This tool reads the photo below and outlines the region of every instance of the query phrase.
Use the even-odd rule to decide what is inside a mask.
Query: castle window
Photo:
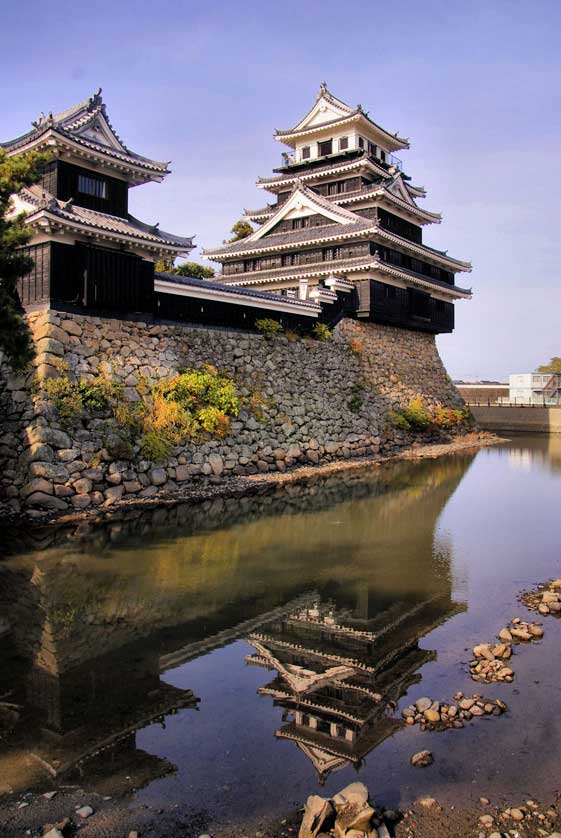
[[[302,159],[309,159],[311,151],[309,146],[306,146],[302,148],[302,152],[301,153]]]
[[[339,150],[347,150],[349,145],[349,138],[347,137],[341,137],[339,141]]]
[[[97,177],[79,174],[78,179],[78,190],[80,193],[103,199],[107,199],[107,181]]]
[[[318,143],[318,156],[323,156],[332,154],[333,143],[332,139],[327,141],[321,142]]]
[[[363,138],[359,136],[358,141],[359,148],[364,149],[365,145],[365,142]]]

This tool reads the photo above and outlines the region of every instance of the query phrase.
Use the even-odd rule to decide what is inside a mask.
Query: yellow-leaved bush
[[[104,397],[91,398],[90,390],[93,386],[71,380],[67,374],[62,374],[43,385],[47,396],[53,403],[63,421],[67,424],[97,412],[111,412],[125,436],[124,443],[138,443],[143,457],[154,461],[166,459],[174,447],[190,439],[194,440],[203,438],[207,435],[222,438],[229,434],[231,418],[239,415],[240,401],[234,381],[209,364],[196,369],[186,369],[176,375],[161,379],[151,387],[145,384],[136,388],[144,393],[139,401],[124,401],[122,385],[114,384],[109,381],[96,380],[94,391]],[[125,450],[126,444],[120,449]]]

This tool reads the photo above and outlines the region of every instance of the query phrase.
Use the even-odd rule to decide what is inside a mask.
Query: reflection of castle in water
[[[434,528],[439,515],[471,461],[468,456],[436,464],[405,464],[358,479],[318,481],[268,498],[250,498],[240,507],[218,507],[221,524],[214,529],[209,505],[190,511],[185,531],[172,532],[156,509],[163,537],[146,537],[146,519],[140,518],[143,547],[129,540],[112,548],[113,530],[103,545],[72,541],[78,546],[29,554],[0,564],[0,783],[19,791],[50,776],[67,777],[87,766],[88,776],[129,777],[126,787],[139,787],[175,769],[171,763],[138,747],[137,732],[175,712],[198,706],[192,692],[166,683],[165,672],[248,635],[256,650],[255,660],[279,673],[266,690],[294,717],[281,728],[281,735],[295,740],[316,764],[321,776],[344,762],[359,764],[364,755],[396,728],[385,712],[385,699],[397,699],[432,653],[419,650],[416,640],[451,612],[449,555],[434,554]],[[133,522],[124,527],[134,537]]]
[[[262,632],[250,634],[248,640],[256,652],[246,656],[246,663],[277,671],[276,678],[258,690],[260,695],[273,697],[275,705],[283,707],[283,724],[275,733],[278,738],[292,740],[313,764],[322,783],[331,772],[350,764],[358,768],[367,754],[402,725],[400,720],[390,717],[388,710],[420,676],[417,671],[436,656],[433,651],[419,649],[419,638],[462,608],[452,602],[449,593],[437,593],[424,599],[393,602],[380,610],[375,603],[370,604],[367,589],[358,598],[354,608],[337,609],[334,602],[323,602],[319,597],[285,619],[272,622]]]

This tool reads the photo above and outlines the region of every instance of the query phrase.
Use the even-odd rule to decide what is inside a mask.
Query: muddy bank
[[[381,464],[405,460],[431,459],[453,453],[498,444],[506,440],[496,435],[488,432],[474,432],[457,437],[445,442],[432,444],[417,444],[388,456],[372,456],[346,461],[335,461],[325,464],[298,467],[285,472],[275,472],[235,477],[208,477],[195,480],[187,486],[149,498],[136,498],[117,501],[106,507],[100,507],[72,513],[40,512],[36,510],[27,510],[16,514],[0,507],[0,527],[68,526],[82,522],[87,523],[115,520],[130,513],[169,508],[187,502],[194,504],[219,498],[237,498],[262,493],[286,485],[303,483],[330,475],[359,473]]]
[[[53,828],[59,828],[64,838],[79,834],[85,838],[123,838],[135,833],[140,838],[198,838],[205,835],[214,838],[294,838],[299,834],[304,812],[303,806],[289,810],[283,818],[265,819],[249,815],[242,821],[231,825],[210,824],[212,817],[201,800],[200,808],[188,810],[178,806],[163,806],[159,808],[138,804],[121,788],[120,793],[99,786],[98,790],[85,792],[79,786],[60,790],[50,800],[42,794],[29,794],[23,797],[9,796],[0,802],[0,819],[1,833],[4,838],[41,838]],[[502,800],[490,800],[485,795],[485,789],[481,789],[479,804],[464,807],[446,805],[431,797],[421,798],[404,811],[383,811],[383,826],[376,830],[378,838],[484,838],[511,836],[518,838],[557,838],[561,827],[561,797],[549,801],[512,800],[506,794]],[[77,812],[84,807],[90,807],[94,812],[83,819]],[[121,785],[126,786],[127,782],[124,776]]]

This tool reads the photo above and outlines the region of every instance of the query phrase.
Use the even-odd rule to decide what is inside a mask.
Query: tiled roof
[[[0,148],[4,148],[8,151],[14,151],[36,141],[49,130],[53,131],[65,138],[91,150],[139,167],[163,174],[168,174],[168,162],[161,162],[150,159],[136,153],[127,148],[118,136],[109,121],[106,111],[106,107],[101,98],[101,89],[98,92],[83,102],[57,114],[42,115],[33,124],[32,130],[10,141],[0,143]],[[101,114],[113,134],[119,147],[110,146],[105,143],[93,140],[84,136],[80,133],[97,119]]]
[[[235,274],[221,277],[223,281],[229,285],[241,282],[250,282],[255,283],[272,281],[287,278],[297,278],[301,276],[321,274],[330,274],[358,269],[363,266],[367,268],[372,262],[372,257],[367,254],[349,259],[311,263],[307,265],[291,266],[276,269]]]
[[[403,268],[384,261],[377,256],[365,255],[349,259],[311,263],[307,265],[295,266],[289,266],[273,270],[249,272],[242,274],[237,274],[221,278],[230,285],[241,282],[255,284],[309,276],[315,276],[352,273],[361,270],[375,269],[379,267],[387,272],[416,280],[421,283],[430,285],[462,295],[471,295],[470,290]]]
[[[353,168],[357,168],[362,164],[369,164],[378,171],[382,177],[390,177],[389,173],[380,165],[371,160],[365,150],[361,154],[355,155],[350,159],[340,160],[336,160],[321,166],[310,166],[308,170],[301,171],[300,166],[297,172],[280,173],[273,177],[265,178],[259,177],[256,184],[268,184],[286,181],[288,183],[297,179],[310,179],[325,172],[335,171],[349,167]]]
[[[213,290],[222,292],[233,295],[240,295],[263,300],[264,303],[271,302],[278,302],[279,295],[271,292],[254,290],[214,281],[215,280],[206,280],[161,272],[157,272],[154,278],[179,285],[194,287],[212,291]],[[283,296],[282,299],[283,303],[292,304],[296,307],[302,307],[317,308],[317,303]]]
[[[229,256],[256,252],[260,253],[279,246],[306,243],[312,243],[318,240],[327,240],[350,236],[368,231],[376,225],[373,221],[357,217],[356,223],[342,224],[335,223],[273,235],[267,235],[255,240],[249,241],[245,239],[223,247],[206,251],[207,254]]]
[[[23,189],[19,194],[22,200],[36,208],[29,213],[27,219],[30,223],[38,213],[43,212],[61,221],[132,238],[152,244],[160,244],[165,247],[172,247],[182,251],[188,252],[194,247],[192,237],[180,237],[162,230],[156,225],[152,226],[144,223],[130,215],[125,218],[99,212],[79,206],[70,201],[65,202],[56,199],[50,193],[44,192],[38,185]]]

